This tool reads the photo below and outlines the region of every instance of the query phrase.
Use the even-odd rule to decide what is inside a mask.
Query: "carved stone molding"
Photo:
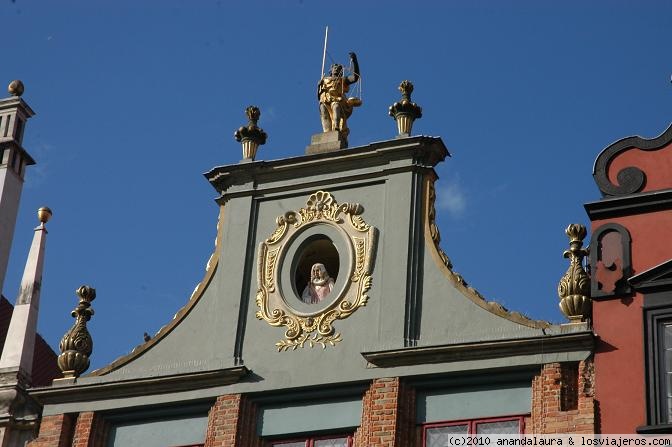
[[[286,328],[284,338],[275,344],[279,352],[307,347],[335,345],[342,340],[341,334],[334,329],[333,322],[346,318],[367,302],[372,280],[373,262],[377,239],[377,230],[362,219],[363,207],[356,203],[338,204],[329,192],[317,191],[308,197],[305,207],[277,217],[275,231],[259,246],[258,265],[257,318],[273,326]],[[281,280],[281,271],[286,262],[290,265],[297,260],[289,259],[288,253],[302,233],[312,228],[319,232],[321,227],[342,236],[347,253],[340,253],[340,265],[339,278],[346,278],[337,282],[343,285],[333,289],[332,296],[325,298],[325,304],[312,304],[309,310],[297,308],[299,291]]]
[[[544,354],[551,355],[559,353],[582,352],[589,353],[594,349],[595,337],[592,331],[583,331],[575,333],[548,335],[516,339],[497,340],[482,342],[429,346],[370,352],[362,352],[361,354],[371,365],[382,368],[417,365],[422,364],[459,362],[485,360],[515,356]]]
[[[249,373],[248,369],[242,366],[228,368],[169,375],[153,376],[109,382],[83,382],[77,383],[55,382],[53,386],[34,388],[30,390],[30,395],[44,405],[53,404],[61,404],[71,402],[82,402],[116,398],[175,393],[225,386],[238,382]]]

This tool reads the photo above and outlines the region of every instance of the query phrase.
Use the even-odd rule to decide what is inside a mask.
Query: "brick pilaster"
[[[415,393],[398,378],[375,379],[363,397],[361,426],[355,434],[354,447],[404,447],[411,445],[414,434],[415,414]]]
[[[208,425],[206,436],[205,447],[257,447],[261,445],[260,439],[256,436],[255,427],[255,417],[256,419],[255,406],[249,400],[239,394],[219,396],[210,411],[208,418]]]
[[[72,447],[102,447],[105,445],[106,437],[106,425],[104,419],[100,415],[93,412],[81,412],[77,418],[72,444]]]
[[[532,388],[532,413],[529,423],[526,427],[526,433],[552,434],[557,433],[579,433],[588,434],[596,432],[596,426],[594,392],[594,376],[592,358],[578,364],[572,363],[554,363],[544,365],[540,373],[533,379]]]
[[[70,447],[73,431],[73,416],[66,414],[61,414],[42,417],[40,428],[38,438],[28,443],[26,447]]]

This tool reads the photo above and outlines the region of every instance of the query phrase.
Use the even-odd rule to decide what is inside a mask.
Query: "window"
[[[644,336],[647,396],[647,425],[638,427],[637,432],[642,434],[669,433],[672,428],[672,259],[628,279],[634,290],[644,295],[643,305],[644,315]]]
[[[481,434],[519,434],[523,433],[523,416],[505,418],[489,419],[472,420],[425,425],[423,432],[423,446],[428,447],[442,447],[446,445],[448,438],[452,435]]]
[[[274,441],[268,444],[269,447],[352,447],[352,436],[332,436],[326,437],[311,437],[286,441]]]
[[[208,412],[211,406],[211,402],[205,402],[194,404],[185,404],[169,407],[152,408],[135,411],[125,411],[105,415],[107,438],[106,447],[124,447],[131,446],[154,447],[203,447],[206,435],[208,422]]]
[[[650,407],[649,412],[651,425],[672,424],[672,310],[668,308],[646,310],[648,331],[647,335],[648,355],[647,369],[649,378],[648,382]]]
[[[663,384],[664,391],[662,397],[666,404],[667,409],[666,416],[666,422],[672,422],[672,338],[672,322],[668,321],[660,325],[659,330],[660,349],[661,377]]]

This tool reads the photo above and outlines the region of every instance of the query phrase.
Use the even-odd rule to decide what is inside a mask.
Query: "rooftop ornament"
[[[12,80],[8,86],[8,93],[12,96],[14,96],[19,97],[23,95],[24,91],[24,85],[22,81],[20,80]]]
[[[59,345],[61,352],[58,358],[58,365],[63,373],[65,379],[74,379],[80,376],[89,366],[90,362],[89,358],[92,352],[93,346],[93,342],[90,334],[87,328],[87,323],[94,313],[90,303],[96,298],[96,292],[94,288],[85,285],[78,288],[76,292],[79,298],[79,302],[76,308],[71,313],[76,320],[72,328],[66,332]]]
[[[245,112],[249,120],[248,125],[243,127],[240,127],[234,134],[236,141],[241,142],[243,151],[243,159],[248,160],[254,160],[259,146],[266,143],[267,135],[257,124],[260,117],[260,110],[258,107],[251,105],[246,108]]]
[[[363,104],[362,91],[361,73],[357,55],[353,52],[349,53],[349,66],[344,66],[343,64],[334,62],[325,73],[325,66],[327,54],[328,34],[328,28],[326,26],[320,77],[317,87],[317,95],[322,131],[311,136],[311,144],[305,148],[308,155],[340,150],[348,147],[348,137],[350,132],[347,123],[355,107],[359,107]]]
[[[318,85],[318,98],[323,132],[329,132],[333,131],[338,132],[346,139],[349,134],[349,130],[347,124],[347,119],[351,116],[354,107],[358,107],[362,105],[362,101],[360,97],[355,96],[351,97],[347,96],[350,85],[354,84],[360,80],[360,69],[356,54],[353,52],[349,53],[351,67],[349,75],[345,76],[343,65],[336,63],[331,65],[329,73],[322,76]]]
[[[37,212],[38,216],[38,220],[40,221],[42,227],[49,221],[53,214],[50,208],[46,207],[40,207]]]
[[[559,306],[564,315],[573,323],[584,321],[591,317],[590,279],[582,264],[583,258],[588,255],[588,250],[583,247],[583,241],[587,233],[585,226],[578,224],[570,224],[565,231],[570,240],[570,246],[569,250],[564,251],[563,256],[570,259],[570,265],[567,271],[561,279],[558,286],[558,294],[560,298]]]
[[[411,133],[413,124],[414,121],[422,117],[422,108],[415,103],[411,101],[411,95],[414,89],[413,85],[409,80],[405,80],[400,83],[398,90],[402,93],[402,97],[400,101],[393,104],[389,109],[389,115],[393,117],[397,123],[398,131],[398,137],[409,137]]]

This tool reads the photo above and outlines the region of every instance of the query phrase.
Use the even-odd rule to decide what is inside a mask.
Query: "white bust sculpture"
[[[326,297],[327,297],[334,287],[334,280],[329,275],[324,265],[320,263],[315,263],[311,269],[311,276],[310,281],[303,291],[301,296],[301,300],[306,303],[311,304],[319,303]]]

